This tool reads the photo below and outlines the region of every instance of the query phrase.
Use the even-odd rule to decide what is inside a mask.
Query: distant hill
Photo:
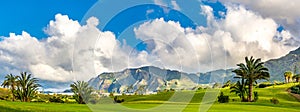
[[[120,92],[125,91],[129,89],[137,90],[141,85],[146,85],[146,90],[151,91],[168,88],[179,89],[190,89],[200,84],[213,84],[216,82],[222,82],[222,78],[224,82],[228,80],[234,81],[238,80],[233,78],[235,75],[232,71],[233,69],[222,70],[217,70],[205,73],[199,73],[191,74],[174,70],[162,69],[157,67],[151,66],[145,66],[147,67],[125,69],[125,70],[119,72],[109,73],[103,73],[94,78],[93,78],[88,81],[90,85],[91,85],[96,89],[101,90],[107,92],[113,92],[111,91]],[[277,59],[272,59],[265,62],[265,65],[269,70],[271,76],[270,80],[284,81],[283,75],[285,71],[294,71],[294,67],[297,67],[296,71],[300,74],[300,48],[297,49],[282,57]]]
[[[217,76],[211,79],[220,79],[220,76],[224,77],[226,81],[227,80],[232,79],[234,75],[230,70],[218,70],[210,72],[204,73],[187,73],[174,70],[162,69],[157,67],[151,66],[146,66],[146,67],[126,69],[120,72],[108,73],[103,73],[92,79],[88,81],[90,85],[92,85],[95,89],[100,90],[104,92],[119,92],[128,91],[128,92],[137,90],[141,86],[146,86],[146,91],[153,91],[167,89],[191,89],[199,84],[209,84],[209,82],[214,83],[220,81],[213,81],[215,80],[210,81],[211,77]]]
[[[277,59],[272,59],[265,62],[265,65],[269,70],[271,77],[271,81],[275,80],[280,81],[284,81],[284,79],[283,75],[285,71],[290,71],[294,72],[294,68],[296,65],[296,72],[297,74],[300,73],[300,48],[299,48],[295,50],[290,52],[286,55]]]

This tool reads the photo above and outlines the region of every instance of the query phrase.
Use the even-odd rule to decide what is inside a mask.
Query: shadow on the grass
[[[6,107],[0,106],[0,111],[3,112],[29,112],[31,111],[18,110]]]

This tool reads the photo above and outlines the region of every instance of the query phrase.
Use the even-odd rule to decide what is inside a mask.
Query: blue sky
[[[54,19],[54,15],[58,13],[66,14],[72,19],[80,21],[88,10],[90,8],[98,1],[96,0],[75,0],[77,1],[69,0],[65,0],[61,1],[55,0],[29,0],[25,1],[21,0],[13,0],[7,1],[0,1],[1,5],[0,10],[0,14],[2,15],[0,23],[1,24],[0,29],[0,36],[8,36],[8,33],[12,32],[19,33],[23,30],[31,33],[31,35],[38,37],[45,37],[43,29],[49,22],[49,21]],[[226,8],[219,3],[214,3],[204,2],[205,4],[210,5],[216,8],[215,14],[218,15],[218,11],[224,11]]]
[[[49,22],[49,21],[54,19],[54,15],[58,13],[65,14],[66,14],[71,18],[75,20],[81,20],[84,15],[86,12],[97,0],[41,0],[1,0],[0,3],[1,4],[0,9],[1,18],[0,25],[0,35],[3,36],[8,36],[10,32],[13,32],[19,34],[23,31],[30,32],[31,35],[37,37],[37,38],[46,37],[45,32],[44,34],[43,28],[46,27]]]
[[[2,15],[0,23],[0,36],[7,36],[11,33],[15,33],[19,34],[23,31],[29,32],[33,36],[39,38],[43,38],[47,37],[43,30],[49,23],[49,21],[54,19],[54,15],[59,13],[68,15],[70,19],[81,21],[87,12],[98,0],[75,0],[77,1],[69,0],[62,0],[64,1],[56,0],[31,0],[27,1],[19,0],[14,0],[8,1],[0,1],[1,6],[0,9],[0,14]],[[220,2],[214,3],[207,2],[203,2],[204,4],[212,6],[215,10],[213,11],[217,18],[221,18],[218,11],[226,12],[225,8]],[[173,18],[171,13],[170,16],[162,15],[159,16],[155,15],[151,17],[147,20],[162,17],[166,18],[166,20],[178,20],[175,14]],[[190,23],[182,23],[186,21],[181,19],[181,23],[184,27],[191,26]],[[143,10],[137,9],[132,10],[136,12],[140,12]],[[191,2],[186,4],[193,6]],[[125,16],[118,19],[126,19]],[[124,36],[134,36],[132,35],[126,34]],[[190,13],[193,11],[184,11]],[[134,22],[139,20],[130,20]],[[100,29],[103,24],[102,24],[99,25]],[[205,23],[199,23],[202,25],[206,24]],[[110,11],[105,11],[107,13],[110,13]],[[132,22],[128,21],[130,25]],[[97,11],[103,13],[103,11]],[[118,27],[114,28],[118,30]],[[181,2],[183,1],[179,1],[179,3]],[[112,27],[116,25],[110,26]],[[142,16],[137,16],[140,17]],[[131,18],[126,18],[129,19]],[[126,21],[128,20],[123,20]]]

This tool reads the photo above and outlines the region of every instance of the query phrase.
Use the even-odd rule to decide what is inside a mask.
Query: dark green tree
[[[91,98],[93,90],[93,88],[89,86],[90,85],[86,82],[82,81],[77,81],[70,85],[71,89],[74,94],[74,96],[73,96],[78,103],[81,104],[85,104],[89,102]]]
[[[298,75],[294,75],[293,78],[293,80],[294,78],[296,82],[299,82],[300,80],[300,74],[296,74]]]
[[[15,91],[16,93],[16,87],[18,83],[17,84],[17,80],[18,76],[15,76],[11,74],[7,74],[5,77],[5,79],[1,86],[6,87],[10,89],[12,94],[12,100],[14,101],[16,96]]]
[[[237,81],[237,83],[229,88],[231,89],[230,93],[234,92],[235,94],[239,96],[242,102],[246,101],[245,95],[246,97],[247,93],[247,90],[244,85],[239,82],[241,81]]]
[[[17,83],[16,96],[23,102],[30,102],[33,97],[37,94],[38,87],[40,87],[39,83],[38,85],[38,80],[35,78],[31,77],[31,74],[27,74],[26,72],[21,72],[19,77],[17,79]]]
[[[267,68],[265,67],[263,61],[262,63],[260,58],[258,59],[254,59],[251,55],[250,59],[247,57],[245,57],[245,63],[246,64],[242,63],[236,65],[240,68],[234,70],[233,72],[237,75],[243,78],[244,79],[246,79],[248,87],[248,102],[254,101],[253,100],[253,83],[257,81],[256,80],[262,79],[269,80],[270,76],[270,75]]]

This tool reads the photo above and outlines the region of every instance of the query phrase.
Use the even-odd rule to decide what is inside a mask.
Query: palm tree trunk
[[[16,86],[12,85],[12,91],[11,89],[12,95],[12,101],[15,101],[15,87]]]
[[[252,93],[253,89],[253,83],[250,79],[249,84],[249,92],[248,96],[249,94],[248,98],[248,102],[252,102],[252,95],[253,91]]]

